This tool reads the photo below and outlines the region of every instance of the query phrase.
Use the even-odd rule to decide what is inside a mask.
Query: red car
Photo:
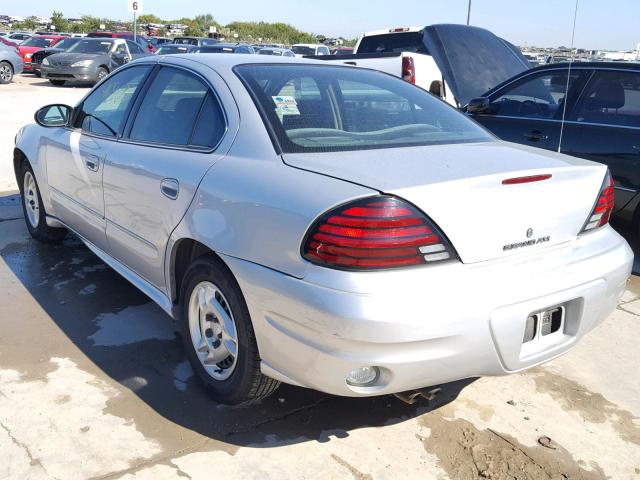
[[[33,53],[44,48],[52,47],[61,40],[68,37],[57,35],[36,35],[31,37],[24,42],[18,45],[18,51],[24,62],[24,72],[32,72],[33,70],[31,59]]]

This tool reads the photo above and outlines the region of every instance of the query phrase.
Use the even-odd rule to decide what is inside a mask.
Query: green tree
[[[150,23],[161,24],[168,23],[163,20],[157,16],[152,14],[142,14],[144,15],[140,15],[137,19],[137,22],[143,24]]]
[[[199,37],[203,36],[203,32],[199,28],[198,24],[192,21],[187,25],[189,25],[187,29],[185,30],[184,35],[186,36],[190,36]]]
[[[53,11],[51,18],[52,20],[52,24],[57,32],[65,32],[69,31],[69,23],[64,17],[62,12],[57,11]]]

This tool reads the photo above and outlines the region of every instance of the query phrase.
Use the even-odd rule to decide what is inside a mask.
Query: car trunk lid
[[[592,162],[501,142],[487,142],[474,144],[433,146],[346,152],[291,154],[283,155],[284,162],[291,166],[342,179],[400,197],[416,205],[435,222],[449,239],[464,263],[472,263],[534,251],[575,239],[591,211],[605,175],[606,167]],[[547,176],[533,181],[508,183],[503,181],[533,176]]]

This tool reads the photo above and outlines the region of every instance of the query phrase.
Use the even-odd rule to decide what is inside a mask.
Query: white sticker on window
[[[288,115],[300,115],[296,100],[293,96],[271,96],[276,106],[276,112],[279,116]]]

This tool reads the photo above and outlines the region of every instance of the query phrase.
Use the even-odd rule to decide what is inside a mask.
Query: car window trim
[[[132,102],[125,113],[125,121],[122,127],[115,137],[110,135],[104,135],[93,132],[84,131],[81,126],[77,128],[75,125],[78,119],[78,116],[86,100],[93,94],[93,90],[83,99],[81,103],[76,106],[73,110],[71,126],[63,128],[72,131],[76,131],[83,135],[109,140],[118,141],[121,136],[134,105],[143,89],[146,88],[150,75],[154,71],[156,66],[152,64],[142,63],[143,64],[138,64],[119,68],[117,74],[120,74],[130,68],[150,67],[145,77],[142,79],[140,84],[142,88],[137,89]]]
[[[196,77],[198,80],[202,81],[207,89],[207,92],[201,104],[189,138],[190,143],[194,130],[208,95],[213,94],[213,99],[217,101],[221,112],[224,125],[223,133],[215,146],[209,147],[190,145],[180,145],[155,142],[149,142],[131,139],[130,134],[144,97],[144,95],[138,95],[129,113],[123,134],[117,140],[118,142],[143,146],[201,153],[214,153],[222,143],[227,135],[229,128],[229,123],[227,114],[222,101],[212,84],[202,75],[195,71],[181,65],[173,64],[157,64],[155,70],[153,77],[145,84],[144,89],[145,95],[160,71],[164,68],[175,69],[181,70]]]

